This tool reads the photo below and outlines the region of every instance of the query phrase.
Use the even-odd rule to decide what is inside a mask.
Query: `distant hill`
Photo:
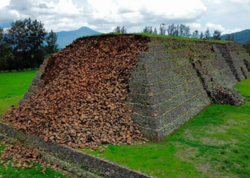
[[[72,43],[73,41],[74,40],[80,37],[90,35],[100,34],[100,32],[95,31],[87,27],[81,27],[80,29],[72,31],[66,31],[56,32],[56,33],[58,36],[57,42],[59,46],[59,48],[63,48],[68,45]]]
[[[242,44],[246,44],[245,43],[250,37],[250,29],[248,29],[238,32],[232,33],[234,36],[234,40]],[[223,35],[221,36],[222,40],[225,40],[227,35],[226,33],[225,35]]]

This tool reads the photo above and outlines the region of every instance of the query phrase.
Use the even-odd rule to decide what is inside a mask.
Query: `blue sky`
[[[46,30],[63,31],[75,30],[83,26],[86,26],[100,32],[110,32],[117,26],[125,26],[128,32],[140,32],[146,26],[152,26],[158,29],[160,24],[164,23],[167,25],[174,23],[181,23],[190,26],[192,33],[194,30],[205,31],[208,27],[212,33],[215,30],[220,30],[224,34],[239,31],[246,29],[250,29],[250,0],[171,0],[117,0],[0,0],[0,27],[7,28],[12,21],[27,18],[36,19],[44,23]]]

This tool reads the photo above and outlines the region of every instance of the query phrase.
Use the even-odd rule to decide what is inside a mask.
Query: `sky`
[[[184,24],[190,27],[192,32],[196,30],[204,32],[208,27],[211,33],[215,30],[219,30],[224,34],[231,33],[247,29],[250,29],[250,0],[165,0],[83,0],[0,0],[0,27],[5,28],[9,27],[11,22],[22,19],[29,18],[40,21],[44,24],[46,30],[48,31],[52,30],[56,32],[61,31],[69,31],[78,29],[83,26],[88,27],[99,32],[107,33],[113,31],[116,26],[125,26],[128,32],[141,32],[145,26],[149,26],[156,27],[158,31],[160,24],[164,23],[167,26],[173,23],[176,24]]]

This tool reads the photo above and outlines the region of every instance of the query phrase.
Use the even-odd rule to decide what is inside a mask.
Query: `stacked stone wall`
[[[209,49],[210,56],[212,56],[212,58],[204,58],[206,59],[199,58],[203,66],[204,66],[208,69],[209,73],[213,76],[215,82],[221,85],[222,86],[231,88],[238,83],[228,64],[220,52],[217,47],[217,44],[212,44],[210,43],[206,45],[206,48],[203,47],[202,49]],[[199,46],[196,47],[199,48]]]
[[[132,74],[132,79],[130,82],[130,91],[128,99],[128,106],[133,110],[132,119],[141,126],[141,130],[144,135],[154,140],[159,140],[171,133],[181,125],[194,116],[211,103],[209,97],[204,89],[201,81],[189,58],[189,51],[185,44],[178,43],[183,46],[183,49],[169,49],[161,40],[158,39],[152,40],[149,46],[149,52],[140,53],[139,60]]]
[[[249,67],[250,57],[246,52],[244,48],[243,48],[241,44],[235,43],[229,43],[225,45],[228,52],[233,62],[232,62],[235,69],[239,75],[240,80],[238,81],[242,81],[244,79],[248,78],[250,76],[250,72]]]
[[[133,111],[132,118],[140,127],[143,134],[149,138],[155,140],[160,140],[165,136],[169,134],[193,117],[212,102],[223,104],[230,104],[240,106],[244,99],[237,91],[231,88],[238,82],[238,78],[241,80],[248,76],[248,71],[243,59],[249,60],[246,56],[241,46],[233,43],[228,44],[212,43],[207,41],[174,39],[153,38],[150,43],[148,52],[144,52],[139,55],[139,61],[134,69],[130,83],[130,91],[128,99],[128,106]],[[229,50],[234,50],[231,54]],[[234,54],[242,54],[237,56]],[[241,72],[243,67],[244,72]]]

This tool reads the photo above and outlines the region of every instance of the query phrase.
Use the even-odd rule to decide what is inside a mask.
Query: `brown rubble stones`
[[[41,137],[46,141],[50,141],[68,145],[74,147],[90,148],[94,149],[103,143],[119,144],[122,143],[132,143],[132,140],[139,140],[143,138],[137,127],[131,119],[129,109],[126,108],[125,102],[129,92],[128,83],[131,76],[132,68],[137,62],[137,55],[141,52],[149,50],[147,46],[149,38],[138,36],[124,35],[113,36],[91,37],[78,39],[64,49],[60,52],[50,57],[42,79],[45,83],[44,88],[38,92],[22,105],[17,108],[10,109],[5,115],[3,121],[10,122],[11,126]]]

